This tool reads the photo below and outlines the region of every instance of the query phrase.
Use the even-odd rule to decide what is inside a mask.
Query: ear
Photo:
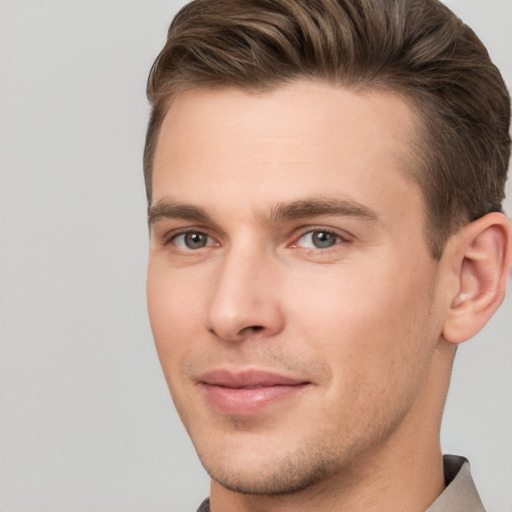
[[[485,325],[499,307],[504,298],[512,264],[512,223],[502,213],[490,213],[466,226],[453,236],[448,257],[452,260],[449,263],[456,279],[449,298],[450,303],[443,327],[443,338],[453,343],[461,343],[475,336]]]

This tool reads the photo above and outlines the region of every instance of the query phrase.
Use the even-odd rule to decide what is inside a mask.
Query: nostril
[[[255,325],[257,326],[251,326],[248,328],[255,332],[263,330],[263,326]]]

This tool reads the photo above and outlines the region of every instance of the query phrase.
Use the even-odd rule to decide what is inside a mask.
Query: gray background
[[[2,512],[193,511],[208,491],[208,480],[173,409],[155,353],[146,316],[144,292],[147,239],[141,159],[148,109],[145,98],[145,82],[149,67],[163,43],[169,20],[183,2],[155,0],[3,0],[0,4],[0,165],[1,240],[0,451],[0,508]],[[506,303],[479,338],[460,347],[443,429],[444,451],[470,457],[475,478],[490,512],[512,512],[512,298],[510,292]],[[512,85],[512,0],[450,0],[449,5],[477,30]]]

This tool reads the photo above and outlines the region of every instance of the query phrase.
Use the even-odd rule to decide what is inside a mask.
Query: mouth
[[[223,414],[240,416],[253,415],[259,413],[276,404],[290,399],[300,393],[307,387],[312,384],[308,381],[271,372],[254,370],[239,372],[232,372],[225,370],[213,370],[202,375],[198,380],[207,401],[212,407]]]

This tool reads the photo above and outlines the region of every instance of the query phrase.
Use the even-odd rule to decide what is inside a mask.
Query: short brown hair
[[[426,238],[434,258],[440,257],[447,238],[462,225],[493,211],[501,211],[510,151],[510,98],[502,77],[475,33],[438,0],[195,0],[183,8],[171,23],[166,44],[154,63],[149,76],[147,91],[152,110],[147,132],[144,156],[144,170],[148,202],[152,192],[152,164],[160,128],[173,96],[186,89],[234,86],[250,91],[264,91],[300,78],[309,78],[347,87],[372,88],[399,93],[409,99],[419,114],[420,126],[415,152],[419,168],[411,171],[424,193],[427,209]]]

